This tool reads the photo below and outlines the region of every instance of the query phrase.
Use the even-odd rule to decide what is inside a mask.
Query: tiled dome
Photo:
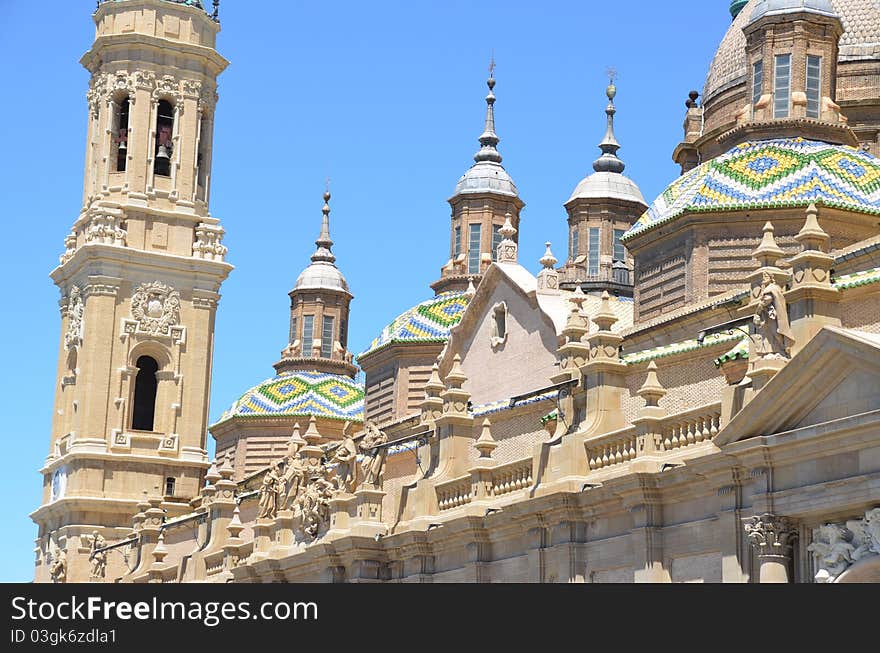
[[[746,142],[690,171],[675,181],[662,193],[624,237],[628,238],[687,213],[807,206],[812,202],[862,213],[880,214],[880,160],[866,152],[849,147],[796,138]]]
[[[365,356],[395,342],[445,342],[449,337],[451,328],[459,323],[468,304],[473,295],[465,292],[450,292],[441,294],[419,304],[400,315],[382,330],[381,334],[373,340],[370,346],[360,357]]]
[[[845,31],[841,38],[839,60],[844,61],[863,59],[880,59],[880,3],[876,0],[822,0],[821,4],[830,4],[841,19]],[[717,94],[729,87],[745,81],[748,73],[745,48],[746,40],[742,30],[751,20],[754,12],[759,5],[767,5],[767,0],[750,0],[738,14],[722,40],[709,69],[703,93],[703,103],[708,102]],[[813,3],[819,0],[797,0],[797,4],[803,1]]]
[[[218,420],[218,424],[233,418],[269,418],[310,417],[364,422],[364,387],[347,376],[312,372],[298,371],[277,376],[266,380],[244,393]]]

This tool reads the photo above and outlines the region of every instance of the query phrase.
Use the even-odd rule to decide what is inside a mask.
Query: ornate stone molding
[[[197,99],[200,97],[202,88],[202,81],[196,80],[186,79],[182,81],[182,92],[185,97],[195,98]]]
[[[222,243],[222,239],[225,232],[223,228],[217,225],[212,225],[204,223],[200,223],[195,230],[195,240],[192,247],[194,257],[203,259],[223,261],[228,249]]]
[[[73,286],[70,291],[67,307],[68,324],[65,334],[65,350],[80,346],[82,342],[84,305],[81,291],[77,286]]]
[[[164,74],[161,78],[157,78],[152,94],[154,100],[158,101],[164,99],[172,99],[179,111],[183,108],[182,104],[183,96],[180,89],[180,84],[174,76]]]
[[[65,249],[64,253],[59,258],[59,260],[62,265],[72,258],[77,248],[77,237],[75,233],[72,233],[65,237],[64,243]]]
[[[97,207],[89,210],[90,215],[84,229],[86,243],[97,243],[121,246],[126,246],[127,232],[124,227],[124,215],[122,211],[103,207]]]
[[[797,540],[798,532],[795,522],[789,518],[768,513],[744,519],[744,528],[752,545],[760,557],[772,556],[790,558],[793,541]]]
[[[832,583],[844,572],[855,563],[865,558],[880,555],[880,508],[875,508],[866,512],[864,518],[843,523],[827,523],[813,530],[813,541],[806,549],[814,554],[818,571],[814,577],[817,583]]]
[[[180,294],[170,286],[158,281],[149,283],[141,283],[133,294],[131,302],[131,314],[134,319],[135,327],[134,332],[154,335],[171,336],[173,327],[179,324],[180,312]]]
[[[145,70],[138,70],[133,74],[135,88],[152,91],[156,83],[156,76],[153,71]]]

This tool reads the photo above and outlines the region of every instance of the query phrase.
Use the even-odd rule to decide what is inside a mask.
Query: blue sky
[[[547,240],[560,260],[567,249],[564,203],[595,160],[604,130],[606,68],[618,70],[616,131],[627,170],[649,202],[678,174],[670,155],[680,139],[688,91],[701,88],[712,56],[730,22],[727,0],[660,2],[628,0],[606,3],[577,1],[309,2],[222,0],[219,51],[233,63],[221,77],[216,122],[211,212],[227,230],[228,261],[237,267],[224,285],[218,314],[210,414],[213,420],[247,388],[270,376],[288,332],[288,292],[313,251],[320,224],[324,179],[331,178],[331,229],[339,264],[354,294],[349,343],[359,353],[397,314],[432,295],[429,287],[448,257],[449,199],[456,181],[472,163],[484,120],[487,70],[491,52],[496,59],[496,124],[505,165],[526,204],[521,223],[520,262],[536,272]],[[0,335],[5,344],[5,372],[0,379],[4,401],[0,514],[5,532],[0,541],[0,582],[32,579],[35,526],[27,516],[41,502],[39,469],[48,450],[59,326],[58,292],[49,278],[81,204],[88,74],[77,62],[92,43],[94,0],[43,2],[0,0],[0,52],[8,134],[0,153],[0,205],[6,240],[0,263],[5,292]]]

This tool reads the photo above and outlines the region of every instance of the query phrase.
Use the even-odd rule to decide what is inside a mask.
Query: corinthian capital
[[[798,535],[796,523],[790,518],[767,513],[742,520],[744,528],[749,538],[750,542],[755,548],[759,556],[772,555],[789,557],[793,541],[797,539]]]

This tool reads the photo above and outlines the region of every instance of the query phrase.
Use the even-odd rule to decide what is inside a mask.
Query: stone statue
[[[382,446],[388,442],[387,435],[376,426],[375,422],[367,421],[365,433],[360,442],[360,449],[364,456],[363,464],[365,473],[364,483],[376,487],[382,487],[387,452],[387,448]]]
[[[793,334],[790,328],[787,310],[787,304],[781,287],[775,282],[770,274],[764,272],[758,309],[753,317],[753,322],[756,327],[755,342],[756,355],[760,358],[768,358],[783,359],[788,358],[788,350],[794,342]]]
[[[358,450],[352,437],[346,433],[351,423],[346,422],[343,431],[344,438],[334,452],[331,462],[336,464],[336,491],[352,493],[357,483],[357,460]]]
[[[49,568],[49,573],[53,583],[66,583],[67,565],[67,557],[66,550],[59,550],[52,563]]]
[[[276,517],[278,508],[278,501],[281,490],[281,483],[279,473],[280,462],[277,462],[272,464],[263,478],[263,482],[260,491],[258,518],[265,518],[272,519]]]
[[[282,352],[282,357],[295,358],[301,356],[301,341],[298,339],[296,339],[285,348]]]
[[[284,509],[290,509],[292,508],[300,493],[304,489],[307,472],[306,466],[300,458],[295,454],[288,457],[285,471],[282,480],[282,490],[285,486],[287,489],[282,505]]]
[[[853,561],[852,555],[855,548],[852,543],[853,535],[847,528],[834,524],[826,524],[815,530],[813,542],[808,546],[808,551],[816,553],[819,570],[815,577],[816,582],[825,583],[831,581],[843,572]]]
[[[300,520],[301,528],[304,534],[314,539],[318,535],[321,525],[329,520],[329,501],[334,495],[335,485],[328,480],[320,473],[310,475],[308,483],[295,502],[294,511],[294,517]]]
[[[103,536],[96,530],[93,532],[91,550],[89,558],[91,565],[90,578],[95,579],[103,579],[106,574],[107,551],[102,550],[106,546],[106,542]]]

